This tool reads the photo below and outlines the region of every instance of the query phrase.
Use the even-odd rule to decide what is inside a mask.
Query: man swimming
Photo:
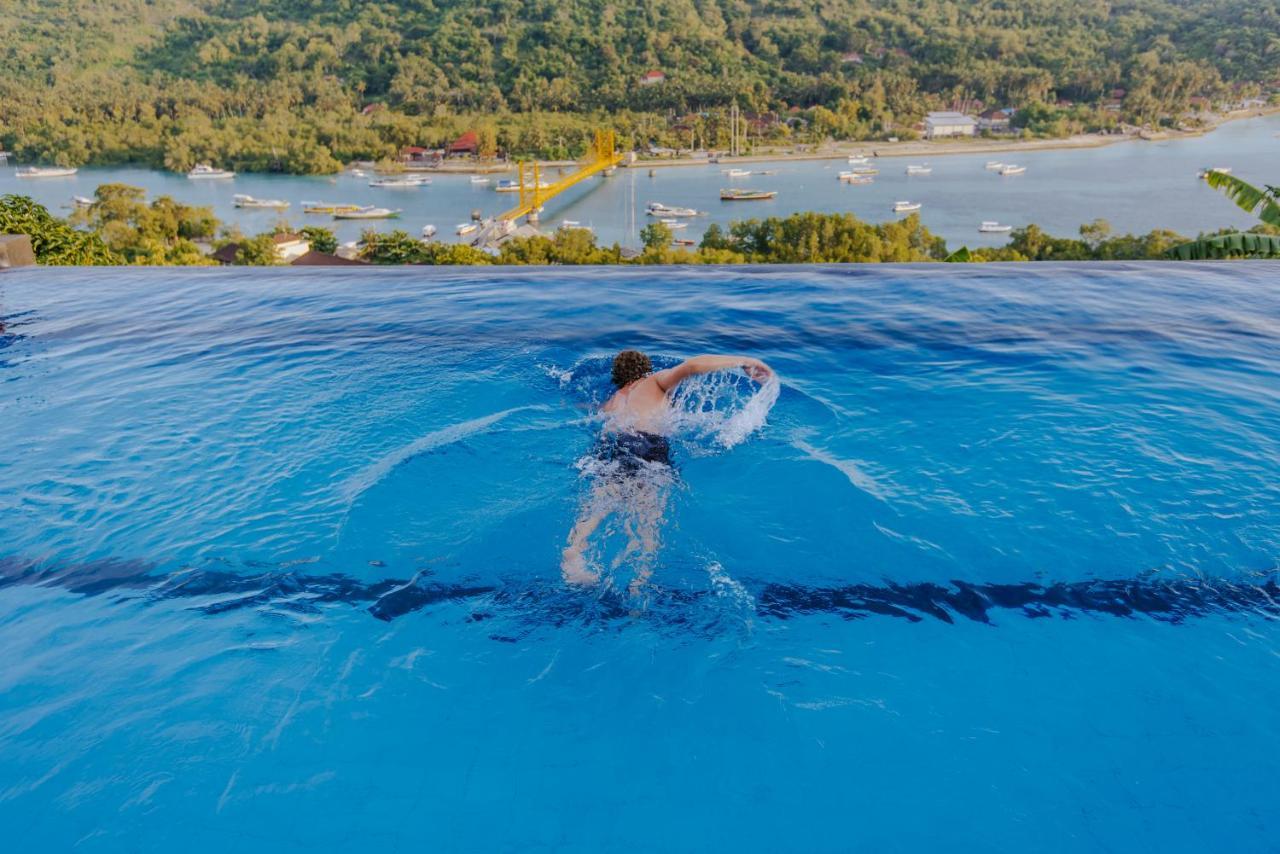
[[[589,584],[599,580],[599,571],[588,568],[585,552],[590,537],[605,519],[615,512],[624,513],[629,543],[613,563],[614,568],[633,558],[636,565],[631,591],[640,589],[653,571],[652,561],[657,551],[667,492],[672,482],[669,436],[672,428],[673,395],[679,384],[691,377],[716,371],[743,368],[756,382],[765,382],[773,372],[763,361],[751,357],[706,355],[691,358],[670,369],[654,372],[649,357],[633,349],[620,352],[613,360],[611,378],[617,389],[602,407],[606,422],[595,455],[604,466],[562,553],[561,570],[566,583]]]

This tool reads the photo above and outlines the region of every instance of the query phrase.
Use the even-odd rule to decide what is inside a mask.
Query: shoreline
[[[970,154],[1099,148],[1122,143],[1161,141],[1206,136],[1229,122],[1280,114],[1280,106],[1235,111],[1218,116],[1204,128],[1150,133],[1079,134],[1061,138],[1033,139],[965,138],[942,141],[913,140],[894,143],[874,141],[830,143],[813,151],[772,153],[717,157],[713,165],[792,161],[840,160],[852,156],[897,157],[920,156],[946,156]],[[638,159],[634,162],[619,164],[623,168],[672,168],[706,165],[713,162],[708,158],[672,158]]]
[[[1163,141],[1204,136],[1231,122],[1280,114],[1280,105],[1235,111],[1214,116],[1204,128],[1150,132],[1078,134],[1061,138],[1025,139],[978,138],[950,139],[943,141],[915,140],[896,142],[872,141],[844,141],[828,143],[809,151],[773,151],[736,156],[718,155],[713,165],[782,162],[840,160],[852,156],[897,157],[954,155],[1097,148],[1131,142]],[[458,163],[440,167],[412,168],[406,171],[487,175],[515,172],[515,164],[492,164]],[[619,168],[633,169],[705,166],[712,163],[711,158],[709,157],[638,158],[633,162],[620,163]],[[578,161],[569,160],[537,161],[540,169],[563,169],[577,167]]]

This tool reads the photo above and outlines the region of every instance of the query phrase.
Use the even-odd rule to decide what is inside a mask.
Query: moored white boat
[[[390,209],[379,207],[367,206],[354,210],[336,211],[332,214],[335,219],[356,220],[366,220],[396,218],[402,211],[398,209]]]
[[[520,191],[520,185],[518,181],[513,179],[502,179],[498,183],[493,189],[497,192],[514,193]],[[539,183],[538,188],[543,189],[549,188],[550,184],[544,181]],[[531,182],[526,184],[526,190],[534,188]]]
[[[244,194],[235,194],[233,197],[233,203],[236,208],[256,208],[283,209],[290,206],[290,202],[276,199],[258,199],[250,195]]]
[[[880,172],[877,168],[869,166],[857,166],[848,171],[856,175],[875,175]]]
[[[906,174],[910,176],[921,176],[931,174],[933,168],[926,165],[908,165],[906,169]]]
[[[91,198],[79,195],[75,195],[73,198],[73,205],[77,208],[85,209],[90,207],[94,204],[94,200]]]
[[[431,177],[416,175],[398,175],[375,178],[369,182],[369,186],[383,188],[414,188],[431,184]]]
[[[922,203],[902,200],[894,203],[893,211],[898,213],[919,211],[922,207]]]
[[[988,161],[985,165],[984,169],[991,171],[998,171],[1006,165],[1000,161]]]
[[[436,226],[432,224],[424,225],[421,231],[422,237],[425,239],[433,238],[437,234],[437,230]]]
[[[999,174],[1003,176],[1018,175],[1025,173],[1027,167],[1013,164],[1006,164],[999,169]]]
[[[730,177],[745,177],[750,175],[752,171],[739,168],[733,168],[725,170],[721,170]]]
[[[663,218],[658,221],[671,230],[681,230],[688,227],[688,223],[672,218]]]
[[[869,163],[869,158],[865,156],[848,156],[847,162],[851,165],[865,165]]]
[[[217,168],[205,163],[197,164],[197,165],[187,173],[187,178],[192,180],[209,179],[227,179],[234,178],[236,172]]]
[[[479,175],[472,175],[470,178],[470,183],[480,185],[486,185],[491,182],[487,176]]]
[[[583,225],[580,221],[570,220],[563,220],[559,226],[559,230],[566,231],[578,230],[591,232],[594,229],[588,225]]]
[[[995,221],[983,221],[977,230],[982,233],[1009,233],[1012,229],[1012,225],[1003,225]]]
[[[646,213],[651,216],[662,217],[691,217],[698,216],[699,212],[695,209],[684,207],[671,207],[659,202],[652,202],[647,205]]]
[[[456,228],[456,235],[463,236],[473,233],[478,229],[480,224],[476,222],[465,222],[459,224]]]
[[[15,177],[22,178],[40,178],[67,177],[75,175],[78,171],[77,168],[67,167],[32,167],[20,169],[15,172]]]

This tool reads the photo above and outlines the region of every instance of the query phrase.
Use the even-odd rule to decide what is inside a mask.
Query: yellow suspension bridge
[[[593,144],[577,170],[555,182],[543,186],[538,165],[535,161],[527,171],[524,160],[519,163],[519,204],[497,216],[499,222],[513,223],[520,218],[527,216],[531,222],[536,222],[538,213],[546,202],[569,188],[594,175],[617,166],[624,159],[615,149],[615,133],[611,130],[597,130]],[[528,171],[530,180],[525,180]]]

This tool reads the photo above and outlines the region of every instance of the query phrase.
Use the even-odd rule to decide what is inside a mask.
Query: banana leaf
[[[1208,260],[1228,258],[1280,258],[1280,236],[1268,235],[1246,232],[1237,232],[1193,241],[1173,247],[1166,252],[1167,257],[1177,260]]]
[[[1238,178],[1224,172],[1210,170],[1204,177],[1209,186],[1221,191],[1242,209],[1250,213],[1256,213],[1262,221],[1274,225],[1280,226],[1280,188],[1267,185],[1263,188],[1256,187]]]

